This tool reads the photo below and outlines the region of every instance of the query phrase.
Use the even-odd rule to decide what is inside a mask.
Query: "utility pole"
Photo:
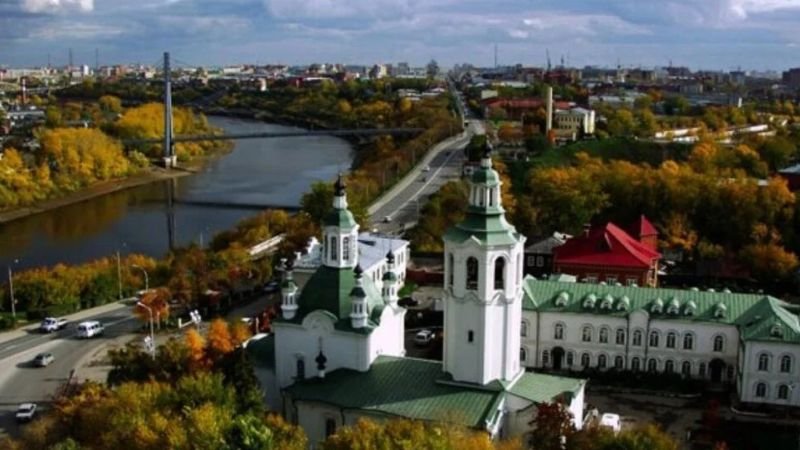
[[[15,302],[13,284],[13,276],[11,266],[8,266],[8,277],[10,296],[11,305],[12,319],[15,323],[16,319]]]
[[[164,135],[164,155],[165,167],[168,169],[175,165],[175,160],[172,147],[173,143],[172,109],[171,88],[171,79],[170,56],[169,52],[164,52]]]

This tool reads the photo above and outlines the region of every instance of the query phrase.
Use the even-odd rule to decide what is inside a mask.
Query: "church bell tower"
[[[447,231],[444,237],[445,261],[444,300],[445,335],[444,350],[444,371],[450,374],[454,381],[483,385],[496,381],[508,382],[514,380],[523,370],[520,365],[520,330],[522,315],[522,265],[525,237],[518,233],[506,220],[501,202],[501,183],[499,175],[492,167],[491,147],[487,144],[480,166],[473,174],[470,181],[468,210],[464,220]]]

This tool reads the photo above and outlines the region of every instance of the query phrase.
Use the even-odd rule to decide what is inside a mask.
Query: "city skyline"
[[[124,0],[3,0],[0,4],[0,65],[23,66],[65,65],[72,47],[75,64],[95,65],[95,49],[99,49],[101,64],[133,63],[154,64],[165,49],[189,65],[219,65],[241,63],[267,63],[304,64],[315,62],[369,63],[406,61],[419,66],[434,58],[444,67],[463,62],[486,66],[494,64],[495,43],[500,64],[546,65],[546,50],[557,65],[563,57],[568,65],[647,66],[683,65],[701,69],[782,70],[792,66],[800,48],[800,39],[791,33],[800,16],[800,0],[674,0],[648,4],[627,0],[608,2],[588,0],[566,2],[510,0],[497,1],[413,0],[312,0],[298,3],[288,0],[144,0],[134,3]]]

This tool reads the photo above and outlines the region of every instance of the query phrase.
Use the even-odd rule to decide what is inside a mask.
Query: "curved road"
[[[19,403],[34,402],[41,408],[47,406],[53,394],[68,378],[71,370],[75,368],[85,356],[90,355],[106,341],[137,331],[142,326],[133,315],[131,307],[126,306],[91,316],[84,317],[79,320],[99,320],[106,328],[103,336],[87,340],[77,339],[75,332],[76,322],[69,323],[66,329],[50,334],[40,334],[36,331],[30,332],[26,335],[0,344],[0,423],[0,434],[15,434],[22,428],[15,423],[14,414]],[[51,352],[54,356],[54,362],[45,368],[34,367],[30,361],[40,352]]]

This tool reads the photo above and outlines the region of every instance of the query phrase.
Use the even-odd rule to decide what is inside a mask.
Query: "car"
[[[423,169],[424,172],[429,172],[431,169],[429,165],[426,165]]]
[[[50,353],[41,353],[37,354],[33,360],[33,364],[38,367],[46,367],[54,361],[54,356]]]
[[[431,343],[435,337],[434,331],[428,329],[424,329],[417,332],[414,338],[414,342],[418,345],[423,346],[427,345]]]
[[[271,281],[267,283],[266,283],[263,288],[263,292],[268,294],[276,292],[279,290],[279,283],[276,281]]]
[[[398,305],[405,307],[415,306],[419,306],[419,302],[411,297],[404,297],[398,301]]]
[[[37,410],[37,405],[34,403],[23,403],[18,406],[16,414],[16,418],[17,422],[30,422],[34,417]]]
[[[616,433],[621,430],[621,423],[619,414],[609,413],[604,413],[600,419],[599,426],[604,427],[610,428]]]
[[[77,328],[77,338],[83,338],[88,339],[97,336],[102,335],[104,331],[104,326],[100,322],[96,321],[86,321],[79,324]]]
[[[49,333],[57,331],[62,329],[66,327],[68,323],[67,319],[62,318],[46,317],[41,323],[39,329],[44,333]]]
[[[386,216],[383,218],[383,222],[386,223],[390,223],[391,221],[392,220],[390,216]]]

